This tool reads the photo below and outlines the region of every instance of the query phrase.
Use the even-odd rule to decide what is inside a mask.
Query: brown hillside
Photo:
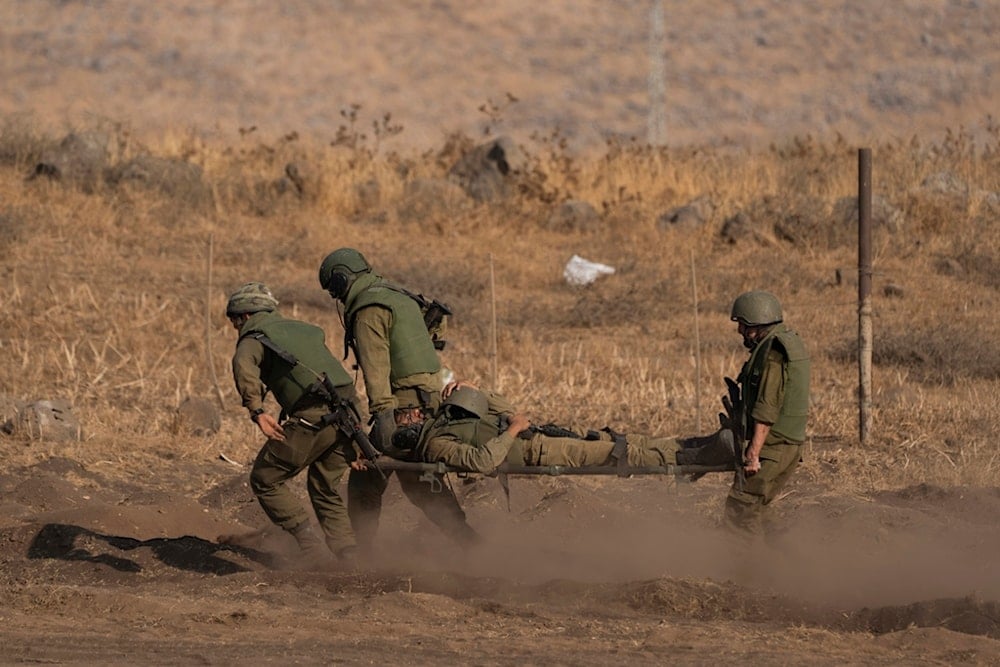
[[[996,0],[883,2],[664,1],[661,47],[651,50],[652,2],[590,0],[506,1],[497,3],[364,1],[308,2],[145,3],[126,0],[11,0],[0,5],[0,112],[23,112],[57,126],[98,116],[126,122],[140,132],[195,129],[231,138],[238,128],[257,127],[270,138],[292,130],[331,139],[352,104],[361,105],[362,130],[387,113],[407,131],[394,143],[433,147],[454,130],[478,134],[489,121],[489,102],[501,108],[502,129],[522,139],[558,127],[578,145],[594,145],[613,135],[646,139],[649,125],[651,53],[663,55],[662,97],[665,140],[674,145],[734,142],[763,144],[797,135],[829,137],[838,132],[854,143],[975,126],[1000,106],[1000,4]]]

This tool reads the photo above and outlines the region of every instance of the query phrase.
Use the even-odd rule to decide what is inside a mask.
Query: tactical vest
[[[240,330],[240,339],[255,334],[263,334],[278,348],[294,356],[300,363],[293,365],[265,345],[265,352],[261,368],[261,379],[285,412],[291,411],[310,390],[318,387],[318,375],[325,373],[335,387],[353,385],[353,380],[325,346],[325,334],[321,328],[301,321],[287,319],[275,312],[260,312],[252,315]]]
[[[352,287],[345,309],[345,345],[354,348],[353,334],[357,313],[365,307],[380,306],[391,310],[393,318],[389,334],[390,384],[413,374],[439,372],[441,365],[418,305],[413,299],[394,289],[375,275],[361,275]]]
[[[751,437],[754,423],[750,414],[758,398],[762,376],[768,354],[777,340],[779,350],[786,359],[784,397],[777,422],[771,426],[772,437],[788,442],[799,443],[804,442],[809,402],[810,359],[804,344],[798,334],[779,323],[754,347],[748,360],[743,366],[738,380],[741,387],[742,418],[746,427],[747,438]]]

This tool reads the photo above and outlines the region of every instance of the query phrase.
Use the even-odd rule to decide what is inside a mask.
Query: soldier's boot
[[[317,535],[307,520],[289,531],[295,539],[302,553],[307,556],[314,556],[322,554],[326,551],[326,547],[324,543]]]
[[[677,452],[676,460],[679,465],[692,465],[715,466],[724,465],[735,461],[735,444],[732,431],[723,429],[710,436],[695,438],[690,438],[682,441],[682,449]],[[689,441],[697,441],[697,444],[687,445]]]
[[[696,436],[678,439],[682,449],[696,449],[713,443],[718,436],[718,432],[705,436]]]
[[[360,567],[358,556],[358,548],[353,545],[340,548],[334,551],[337,559],[338,567],[348,570],[358,570]]]

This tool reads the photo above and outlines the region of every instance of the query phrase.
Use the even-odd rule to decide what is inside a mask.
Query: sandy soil
[[[638,664],[716,664],[721,660],[745,660],[752,664],[998,664],[1000,657],[1000,583],[995,560],[1000,544],[1000,490],[916,486],[871,497],[843,497],[814,480],[799,480],[777,508],[782,532],[766,544],[746,545],[717,526],[726,483],[721,474],[694,484],[658,479],[514,478],[510,511],[495,479],[452,480],[474,525],[487,537],[483,547],[465,554],[452,547],[391,485],[379,541],[379,559],[352,571],[301,562],[289,537],[271,528],[246,487],[247,470],[222,462],[147,461],[154,474],[101,460],[85,466],[69,458],[55,458],[0,474],[0,599],[0,632],[4,663],[199,664],[312,664],[396,662],[410,664],[606,664],[610,661]],[[238,546],[219,544],[220,534],[262,532]]]

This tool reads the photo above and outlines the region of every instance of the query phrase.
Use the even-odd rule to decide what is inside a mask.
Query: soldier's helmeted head
[[[478,390],[467,386],[462,386],[453,390],[443,402],[442,406],[452,418],[459,418],[469,416],[481,418],[485,417],[489,411],[489,403],[485,394]]]
[[[323,261],[319,270],[319,281],[323,289],[329,292],[331,297],[343,301],[357,277],[372,270],[365,257],[357,250],[352,248],[340,248],[329,254]]]
[[[272,312],[277,308],[278,302],[268,287],[260,282],[248,282],[237,289],[228,298],[226,309],[226,316],[231,319],[240,315],[261,312]]]
[[[742,323],[748,326],[764,326],[778,323],[784,320],[780,303],[772,293],[761,290],[755,290],[744,293],[737,297],[732,306],[731,313],[731,320]]]
[[[761,290],[755,290],[741,294],[735,299],[731,311],[731,320],[738,323],[738,330],[743,339],[744,346],[748,349],[753,349],[760,340],[764,337],[771,326],[783,321],[783,315],[780,303],[776,297],[769,292]]]

